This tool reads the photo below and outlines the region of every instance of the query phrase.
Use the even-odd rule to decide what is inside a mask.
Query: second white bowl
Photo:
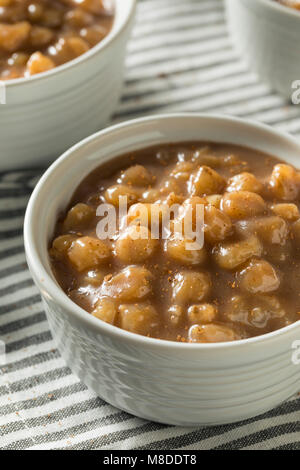
[[[300,12],[271,0],[226,0],[226,6],[229,28],[235,45],[242,57],[246,59],[254,71],[258,73],[259,77],[275,90],[284,95],[287,99],[291,99],[295,89],[291,87],[295,81],[300,79],[300,52],[299,48],[300,38]]]
[[[112,30],[104,40],[80,57],[50,71],[28,78],[22,78],[0,83],[6,89],[6,104],[0,104],[0,170],[37,166],[41,166],[52,161],[60,154],[72,145],[105,126],[115,109],[121,93],[126,47],[133,24],[136,0],[115,0],[115,20]]]

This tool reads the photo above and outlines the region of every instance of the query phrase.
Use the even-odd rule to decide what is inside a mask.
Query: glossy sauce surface
[[[299,212],[300,192],[300,178],[297,170],[271,156],[246,148],[225,144],[193,142],[149,148],[120,157],[92,172],[78,187],[66,212],[59,218],[49,250],[54,273],[60,285],[71,299],[97,318],[132,332],[168,340],[187,342],[217,342],[237,340],[259,335],[281,328],[300,319],[300,216]],[[151,222],[140,217],[139,203],[148,211],[159,205],[170,206],[175,203],[180,205],[180,219],[189,207],[194,217],[197,203],[204,207],[204,246],[192,251],[186,249],[185,239],[177,239],[173,223],[166,239],[152,240],[151,235]],[[105,202],[117,208],[119,195],[126,195],[131,205],[126,219],[128,226],[113,233],[110,240],[99,240],[95,231],[101,217],[96,216],[96,208]],[[143,229],[147,234],[146,239],[132,240],[131,231]]]
[[[110,32],[113,21],[113,0],[0,0],[0,80],[6,80],[29,76],[50,70],[83,54],[102,40]]]

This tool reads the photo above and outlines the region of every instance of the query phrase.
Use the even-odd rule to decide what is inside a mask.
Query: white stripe
[[[2,232],[9,230],[18,229],[22,227],[22,225],[24,218],[19,216],[17,217],[5,219],[0,220],[0,236]]]
[[[128,58],[127,63],[128,66],[133,68],[143,66],[157,62],[163,62],[173,60],[177,61],[179,56],[190,57],[197,56],[229,48],[230,44],[229,38],[225,37],[208,40],[199,43],[179,44],[174,44],[172,48],[170,47],[154,49],[145,54],[141,51],[138,55],[137,53]]]
[[[24,419],[28,420],[45,416],[50,413],[63,412],[65,408],[69,408],[73,406],[78,406],[82,403],[89,400],[98,398],[94,395],[88,389],[65,396],[55,400],[55,392],[53,395],[53,399],[51,399],[52,395],[49,388],[49,395],[48,400],[46,403],[27,409],[22,409],[22,415]],[[15,413],[11,413],[0,418],[0,423],[3,417],[3,422],[9,423],[13,423],[18,421],[18,416],[15,415]],[[110,405],[106,404],[98,408],[92,408],[97,413],[98,409],[104,410],[107,415],[117,410]],[[20,399],[19,403],[22,401]]]
[[[50,340],[40,344],[35,344],[30,346],[23,349],[21,355],[19,350],[17,351],[13,351],[6,354],[7,359],[7,363],[11,363],[20,361],[21,360],[29,360],[34,356],[38,354],[47,353],[53,350],[56,350],[56,346],[54,340]]]
[[[49,325],[47,321],[44,321],[37,324],[17,330],[17,331],[2,336],[2,341],[3,341],[9,345],[10,343],[18,341],[23,340],[34,335],[44,333],[49,331]]]
[[[294,411],[296,412],[289,413],[279,416],[274,416],[276,417],[262,419],[254,422],[239,426],[234,429],[219,435],[211,437],[201,441],[200,445],[197,443],[191,444],[181,448],[183,449],[190,450],[196,450],[200,448],[203,450],[207,450],[217,446],[223,445],[228,443],[234,440],[249,436],[253,433],[258,432],[270,427],[286,423],[287,422],[297,422],[299,419],[299,411]]]
[[[21,247],[23,248],[23,236],[18,236],[14,237],[10,237],[5,240],[1,240],[0,243],[0,252],[8,250],[12,248],[16,248]],[[0,262],[1,264],[1,259]]]
[[[4,374],[6,382],[10,384],[10,386],[14,386],[17,383],[26,380],[30,377],[33,382],[37,376],[42,375],[55,370],[60,369],[67,367],[65,361],[60,357],[57,358],[51,359],[44,363],[44,362],[30,366],[11,372],[9,368],[5,370]]]
[[[97,427],[93,430],[84,432],[84,429],[75,436],[67,433],[64,439],[56,441],[50,443],[38,444],[30,447],[30,450],[44,450],[65,447],[67,448],[88,439],[98,439],[102,436],[108,435],[114,432],[118,432],[136,428],[144,423],[136,418],[132,418],[132,419],[122,422],[99,427]]]
[[[190,86],[182,89],[176,89],[169,91],[157,93],[155,97],[151,96],[139,99],[139,101],[137,102],[129,100],[119,107],[121,112],[128,112],[137,111],[137,112],[145,107],[158,106],[167,101],[168,94],[175,101],[177,107],[181,102],[184,106],[188,100],[200,99],[201,96],[204,99],[209,100],[215,104],[216,100],[216,96],[220,91],[220,84],[217,80],[212,82],[203,84],[202,83],[190,84]],[[224,77],[222,84],[222,95],[228,92],[237,93],[239,89],[242,94],[244,87],[250,87],[248,86],[256,85],[255,77],[244,74],[236,77]],[[208,97],[207,95],[213,95]]]
[[[1,289],[4,289],[11,286],[24,281],[32,278],[28,270],[24,271],[23,271],[13,274],[1,279],[0,286],[1,284]],[[0,325],[1,323],[1,315],[0,317]],[[0,267],[1,265],[1,260],[0,262]]]
[[[274,449],[274,448],[286,445],[295,443],[299,444],[299,431],[295,432],[294,432],[286,434],[282,434],[278,436],[273,436],[272,438],[264,440],[261,442],[248,446],[245,447],[244,450],[267,450]]]
[[[25,253],[21,253],[5,259],[4,259],[0,261],[0,271],[4,270],[4,269],[13,267],[22,263],[26,263]]]
[[[51,420],[49,419],[50,423],[45,422],[45,425],[39,426],[35,428],[30,428],[30,436],[34,441],[37,436],[47,436],[47,438],[51,437],[51,433],[55,433],[59,432],[66,431],[67,438],[63,441],[66,445],[66,441],[70,438],[72,439],[72,433],[71,429],[68,433],[69,429],[76,425],[76,417],[71,416],[60,421],[60,426],[57,422],[51,423]],[[81,426],[83,423],[88,424],[96,419],[100,419],[106,416],[105,411],[100,408],[97,410],[91,410],[80,414],[80,422]],[[24,430],[20,430],[9,434],[1,436],[1,446],[7,446],[16,441],[28,438],[27,434],[24,434]],[[36,450],[40,448],[48,448],[44,447],[50,444],[38,444],[33,448]],[[111,427],[111,425],[101,428],[101,433],[105,434],[105,429]],[[112,413],[115,414],[119,412],[115,409]],[[100,434],[98,427],[98,435]],[[119,425],[113,425],[113,426],[121,426]]]
[[[196,29],[211,23],[213,24],[224,21],[224,16],[223,11],[212,11],[200,15],[196,15],[177,17],[177,16],[164,19],[158,22],[138,24],[135,27],[132,36],[134,40],[139,40],[145,36],[150,35],[159,34],[163,32],[176,29],[179,32],[184,29],[190,28],[194,28]]]
[[[126,85],[123,96],[130,100],[130,96],[139,96],[140,94],[153,93],[164,91],[172,91],[173,88],[179,89],[180,88],[185,89],[185,88],[198,83],[203,84],[208,83],[213,80],[215,81],[220,80],[220,75],[223,78],[237,74],[241,74],[246,72],[245,64],[238,62],[218,65],[212,68],[206,69],[200,71],[196,70],[183,72],[177,75],[171,76],[168,78],[154,78],[150,80],[142,80],[133,84],[130,83]]]
[[[21,288],[15,292],[4,295],[0,298],[0,307],[3,306],[18,302],[19,301],[25,301],[31,297],[37,295],[38,291],[36,287],[35,286],[31,286],[29,287]],[[24,311],[24,306],[23,309]]]
[[[137,15],[138,24],[142,24],[145,22],[159,22],[163,19],[168,19],[172,16],[176,15],[180,15],[186,13],[195,14],[195,12],[203,14],[207,10],[217,9],[221,9],[222,5],[219,0],[215,0],[203,1],[199,2],[198,0],[191,2],[182,2],[182,0],[166,0],[162,4],[162,0],[153,1],[149,2],[140,2],[138,10]]]
[[[226,61],[235,59],[235,55],[230,51],[225,50],[220,52],[218,51],[213,54],[211,53],[204,54],[198,57],[193,56],[189,58],[184,57],[180,57],[176,60],[164,61],[162,63],[147,65],[140,67],[136,67],[128,71],[126,75],[126,80],[139,80],[145,78],[157,77],[160,74],[167,74],[183,72],[187,70],[196,69],[202,67],[209,67],[215,64],[225,63]]]
[[[222,35],[226,40],[228,36],[226,26],[223,24],[211,24],[207,25],[203,25],[201,28],[195,29],[187,29],[184,33],[179,35],[177,30],[165,31],[158,35],[152,36],[147,36],[136,41],[130,41],[128,48],[130,53],[127,57],[126,64],[130,63],[136,52],[137,53],[143,53],[146,57],[153,49],[165,49],[167,45],[170,48],[189,43],[197,43],[197,41],[206,40]]]
[[[172,438],[176,438],[184,435],[191,431],[191,428],[181,427],[176,426],[166,429],[157,429],[159,430],[145,432],[144,434],[138,436],[138,438],[134,437],[126,438],[128,439],[118,441],[111,445],[101,447],[104,450],[129,450],[135,447],[142,446],[146,446],[154,442],[161,440]]]
[[[29,197],[30,196],[24,196],[16,197],[18,196],[14,197],[6,197],[0,198],[0,210],[7,210],[5,211],[12,209],[12,210],[19,209],[23,209],[25,210]],[[0,183],[0,189],[1,187],[1,181]]]
[[[27,307],[23,307],[19,309],[3,314],[0,315],[0,326],[3,326],[9,323],[23,319],[24,319],[28,318],[34,314],[43,310],[41,302],[38,302]],[[33,293],[33,295],[37,294],[38,292],[36,288]],[[20,351],[18,354],[20,355]]]
[[[64,387],[67,387],[79,383],[79,379],[74,375],[70,374],[69,376],[61,377],[51,381],[41,384],[37,384],[32,387],[22,391],[11,393],[9,395],[10,400],[5,402],[3,398],[1,401],[1,406],[8,404],[16,404],[25,400],[29,400],[31,399],[35,400],[39,397],[45,394],[51,393],[55,393],[55,390],[58,390]],[[9,382],[7,384],[9,387]]]

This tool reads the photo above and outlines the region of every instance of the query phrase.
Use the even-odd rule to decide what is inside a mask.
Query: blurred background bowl
[[[240,54],[244,57],[251,67],[273,90],[277,91],[290,100],[294,90],[292,86],[293,82],[300,79],[300,11],[284,6],[272,0],[226,0],[226,7],[229,31],[236,47]]]
[[[115,0],[115,16],[113,28],[106,38],[86,53],[74,60],[47,72],[28,78],[23,78],[2,82],[1,86],[5,85],[6,99],[6,104],[0,105],[0,170],[29,167],[33,166],[40,167],[54,160],[59,154],[78,141],[105,126],[115,109],[121,94],[126,47],[134,21],[134,17],[136,0]]]

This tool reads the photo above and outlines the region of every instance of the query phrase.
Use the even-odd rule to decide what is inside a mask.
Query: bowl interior
[[[229,117],[202,115],[182,115],[161,116],[136,120],[104,130],[86,139],[72,148],[56,161],[47,171],[41,179],[34,191],[27,209],[25,221],[25,246],[28,261],[36,282],[46,296],[49,289],[53,292],[60,290],[61,295],[78,310],[80,307],[74,305],[62,291],[58,285],[52,273],[47,250],[49,241],[52,236],[58,215],[68,204],[74,191],[85,176],[102,163],[122,154],[135,150],[162,143],[204,140],[208,141],[229,143],[246,146],[275,156],[297,167],[300,162],[300,144],[293,138],[261,124],[249,122]],[[88,318],[92,317],[82,310]],[[256,338],[241,341],[249,341]],[[273,332],[268,335],[277,334]]]
[[[5,81],[4,83],[6,88],[12,88],[38,81],[44,78],[59,74],[88,60],[100,51],[104,49],[117,37],[133,16],[136,3],[136,0],[114,0],[115,6],[115,15],[112,28],[108,35],[101,41],[89,50],[80,56],[48,71],[28,77],[19,78]]]

